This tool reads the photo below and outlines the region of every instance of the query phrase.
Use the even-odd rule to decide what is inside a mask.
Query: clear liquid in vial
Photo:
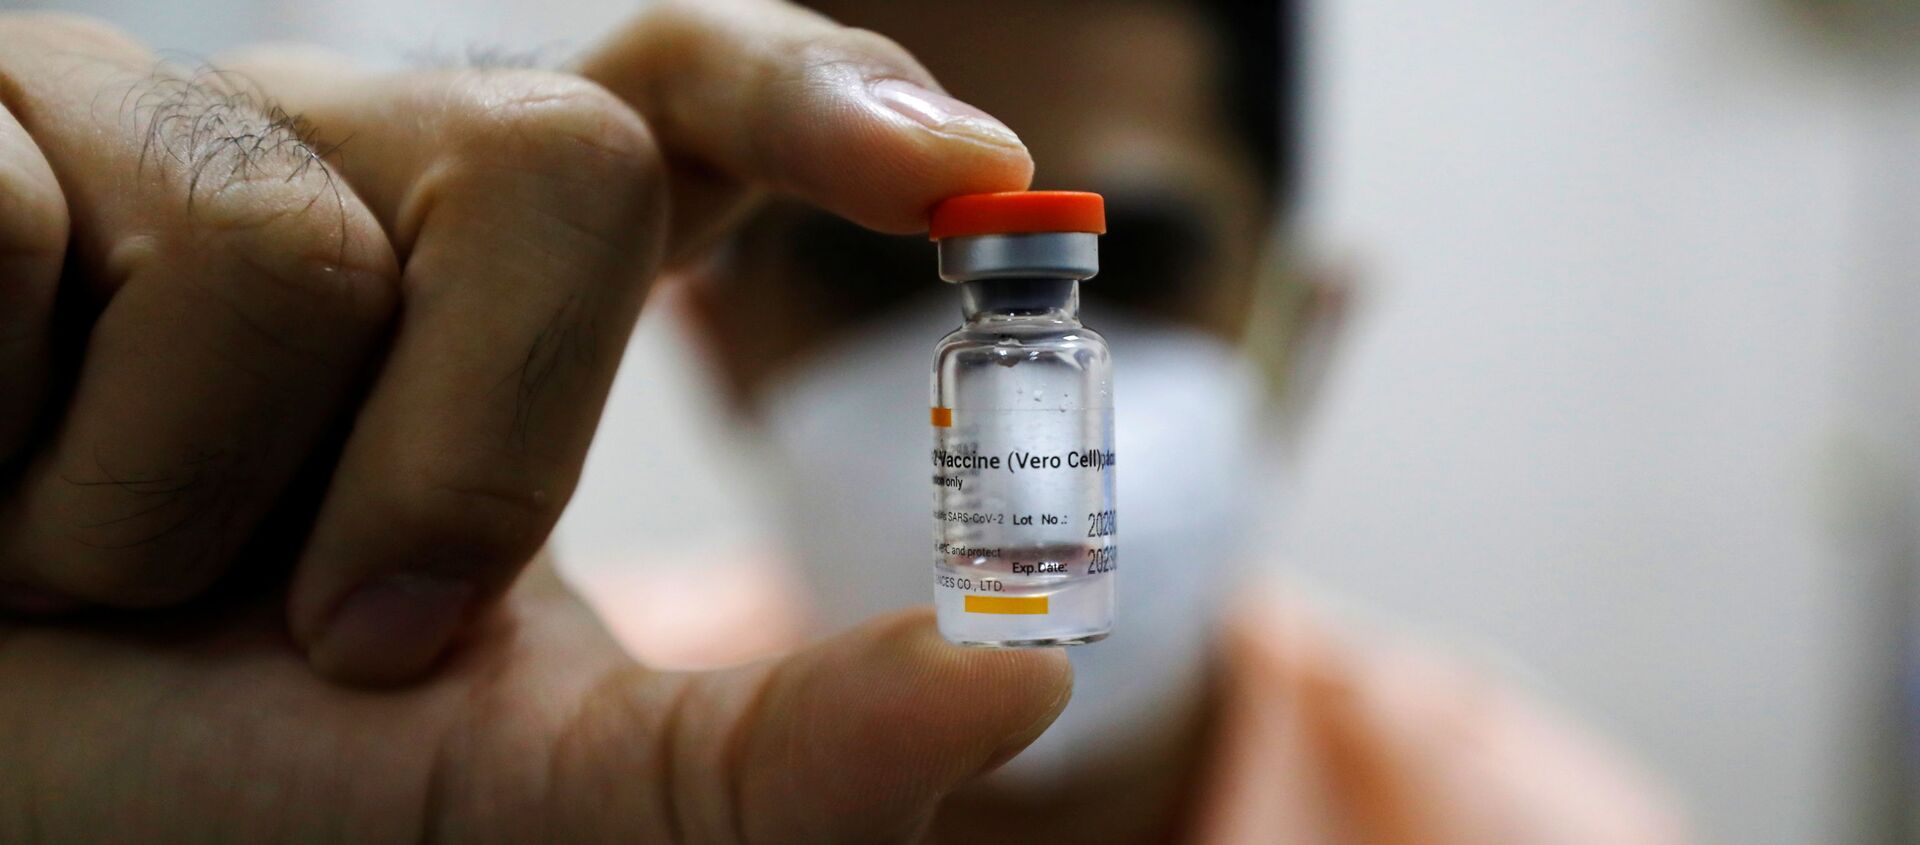
[[[1106,636],[1113,623],[1114,573],[1118,566],[1113,491],[1113,430],[1109,360],[1104,340],[1076,322],[1016,320],[999,325],[969,325],[944,340],[936,356],[934,385],[935,599],[941,633],[956,644],[993,647],[1032,647],[1093,642]]]

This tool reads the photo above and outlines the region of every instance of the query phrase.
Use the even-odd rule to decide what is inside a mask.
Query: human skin
[[[366,74],[327,54],[285,48],[247,52],[215,72],[168,69],[144,47],[98,24],[63,17],[0,15],[0,22],[0,458],[0,841],[864,841],[912,838],[946,792],[1030,742],[1066,701],[1070,673],[1058,652],[978,653],[945,646],[923,612],[887,618],[774,663],[712,675],[657,674],[628,660],[544,567],[522,578],[570,493],[625,338],[659,268],[694,255],[764,194],[785,194],[883,231],[911,232],[939,196],[1025,186],[1032,166],[1023,147],[988,116],[952,99],[896,44],[766,0],[657,5],[579,62],[580,75],[514,70]]]
[[[432,678],[401,690],[355,691],[315,676],[288,640],[275,603],[256,595],[210,596],[195,605],[110,620],[75,618],[60,624],[0,623],[0,760],[0,841],[14,843],[121,842],[874,842],[916,840],[938,800],[958,784],[1009,757],[1044,728],[1065,702],[1066,670],[1059,657],[958,650],[940,640],[924,610],[890,617],[777,662],[712,674],[657,673],[631,663],[585,607],[543,567],[528,575]]]

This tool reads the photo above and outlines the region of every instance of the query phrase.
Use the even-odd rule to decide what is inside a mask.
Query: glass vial
[[[1037,647],[1088,643],[1104,638],[1112,629],[1117,565],[1111,360],[1105,339],[1078,321],[1079,284],[1097,272],[1097,237],[1105,228],[1100,196],[1066,191],[962,196],[945,202],[934,212],[933,237],[939,241],[941,276],[960,285],[964,324],[938,343],[932,377],[935,601],[940,632],[953,643],[987,647]]]

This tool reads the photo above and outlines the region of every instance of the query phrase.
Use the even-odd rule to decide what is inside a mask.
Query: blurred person
[[[691,265],[685,303],[745,404],[797,433],[840,434],[848,409],[884,416],[888,393],[847,388],[869,362],[930,344],[905,280],[931,275],[923,261],[791,203],[753,218],[716,261],[696,260],[770,192],[887,233],[913,232],[930,202],[950,194],[1026,187],[1038,152],[1047,184],[1109,191],[1117,232],[1090,296],[1107,296],[1126,391],[1195,413],[1123,423],[1141,555],[1114,643],[1080,655],[1088,716],[1001,781],[947,803],[935,830],[953,841],[1138,841],[1667,842],[1677,835],[1640,787],[1576,732],[1438,662],[1367,642],[1290,598],[1252,603],[1215,637],[1249,497],[1233,480],[1257,445],[1258,376],[1237,348],[1279,192],[1278,123],[1234,120],[1262,89],[1233,95],[1237,64],[1274,69],[1280,42],[1224,43],[1271,19],[1172,3],[888,4],[830,9],[924,51],[953,85],[1024,132],[948,95],[895,43],[775,3],[743,1],[656,6],[578,61],[579,75],[493,69],[377,74],[320,51],[252,50],[213,70],[172,70],[128,38],[87,22],[25,16],[0,17],[0,240],[9,306],[0,356],[0,451],[10,475],[0,514],[0,723],[9,773],[0,780],[0,840],[285,840],[830,841],[914,837],[947,793],[1032,742],[1066,703],[1067,670],[1058,652],[965,652],[939,642],[923,612],[896,613],[773,662],[715,674],[656,673],[631,663],[541,562],[522,577],[566,501],[646,283],[665,265]],[[926,580],[890,546],[895,528],[925,528],[882,503],[836,534],[799,535],[815,583],[839,583],[820,610],[831,628],[901,603]],[[788,501],[856,505],[899,464],[877,458],[834,477],[805,467],[807,447],[846,457],[863,444],[919,453],[925,431],[881,431],[852,443],[828,439],[776,446],[801,489]],[[1190,551],[1195,576],[1157,593],[1144,580]],[[1059,100],[1037,81],[1076,77],[1101,96]]]
[[[1338,290],[1305,284],[1272,266],[1293,182],[1294,13],[1283,4],[983,2],[956,9],[931,4],[837,0],[809,4],[842,21],[893,37],[929,65],[952,91],[1016,127],[1038,164],[1035,187],[1102,191],[1111,221],[1099,276],[1082,286],[1085,319],[1113,341],[1126,565],[1115,632],[1106,641],[1071,650],[1076,697],[1046,734],[987,781],[948,802],[939,829],[964,841],[1515,841],[1675,841],[1681,836],[1605,757],[1464,672],[1351,631],[1278,589],[1224,612],[1266,563],[1249,542],[1270,501],[1278,432],[1263,420],[1305,404],[1321,339],[1338,316]],[[792,627],[824,634],[927,599],[926,489],[919,467],[931,437],[917,409],[927,393],[922,361],[959,313],[955,291],[933,282],[930,245],[873,233],[799,204],[779,203],[756,216],[664,306],[690,325],[763,449],[773,508],[810,607],[796,622],[789,585],[767,588],[723,639],[762,646]],[[642,576],[648,607],[705,602],[706,584]],[[609,465],[585,490],[608,501],[632,501],[648,482]],[[609,544],[617,528],[578,525],[611,567],[639,563]],[[596,601],[617,619],[623,600],[618,589]],[[1442,784],[1471,770],[1477,787],[1455,791]],[[1540,769],[1565,780],[1520,787]],[[1314,798],[1272,803],[1281,791]]]

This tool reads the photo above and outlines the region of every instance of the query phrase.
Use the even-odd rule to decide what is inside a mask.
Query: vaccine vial
[[[937,344],[932,375],[934,526],[934,591],[939,629],[945,638],[960,645],[1015,648],[1082,644],[1104,639],[1113,624],[1117,564],[1114,429],[1111,363],[1107,342],[1079,320],[1079,284],[1098,272],[1098,236],[1106,231],[1102,197],[1078,192],[1018,192],[954,197],[935,207],[929,229],[938,246],[940,276],[959,287],[964,324]]]

